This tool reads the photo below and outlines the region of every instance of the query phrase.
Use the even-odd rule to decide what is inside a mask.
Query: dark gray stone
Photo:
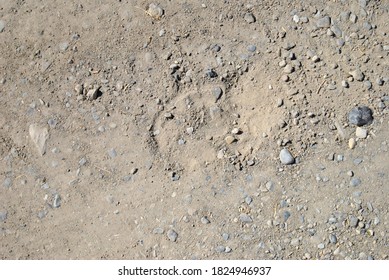
[[[373,121],[373,113],[371,109],[369,107],[365,106],[360,106],[353,108],[350,112],[348,116],[349,123],[355,125],[359,126],[368,125],[372,123]]]

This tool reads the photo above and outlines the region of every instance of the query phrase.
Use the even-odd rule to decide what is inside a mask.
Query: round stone
[[[289,151],[289,150],[285,148],[281,150],[279,157],[282,164],[289,165],[295,163],[295,159]]]

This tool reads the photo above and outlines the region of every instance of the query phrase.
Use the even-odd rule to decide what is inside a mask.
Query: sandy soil
[[[339,0],[335,1],[157,1],[82,1],[2,0],[0,6],[0,259],[389,259],[389,216],[387,199],[389,192],[389,108],[389,48],[388,1]],[[355,106],[368,106],[373,112],[373,122],[357,128],[347,117]],[[280,152],[284,149],[292,164],[281,163]]]

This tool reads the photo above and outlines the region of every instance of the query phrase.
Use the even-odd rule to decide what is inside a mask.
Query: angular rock
[[[318,19],[316,23],[317,27],[322,28],[326,28],[330,27],[331,23],[331,20],[329,16],[325,16],[325,17]]]
[[[348,120],[350,124],[356,125],[358,126],[362,126],[371,124],[373,121],[373,113],[371,109],[366,106],[357,106],[359,107],[354,107],[350,112],[348,116]]]
[[[42,157],[46,152],[46,141],[48,140],[49,136],[49,135],[47,127],[42,127],[36,124],[31,124],[29,127],[29,133],[32,140],[38,150],[39,153]]]
[[[169,229],[167,233],[167,236],[170,241],[175,242],[176,242],[176,241],[178,237],[178,236],[177,232],[172,229]]]
[[[349,72],[349,73],[355,80],[359,81],[363,81],[364,77],[365,77],[364,73],[360,70],[359,69],[355,69],[355,70]]]

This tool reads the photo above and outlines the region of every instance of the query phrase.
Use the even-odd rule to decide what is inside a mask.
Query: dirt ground
[[[388,209],[389,181],[389,21],[389,1],[358,0],[310,1],[199,1],[87,0],[81,1],[1,0],[0,8],[0,259],[389,259],[389,213]],[[355,106],[368,106],[373,113],[374,122],[358,127],[349,121],[348,114]],[[280,160],[282,150],[291,161]]]

